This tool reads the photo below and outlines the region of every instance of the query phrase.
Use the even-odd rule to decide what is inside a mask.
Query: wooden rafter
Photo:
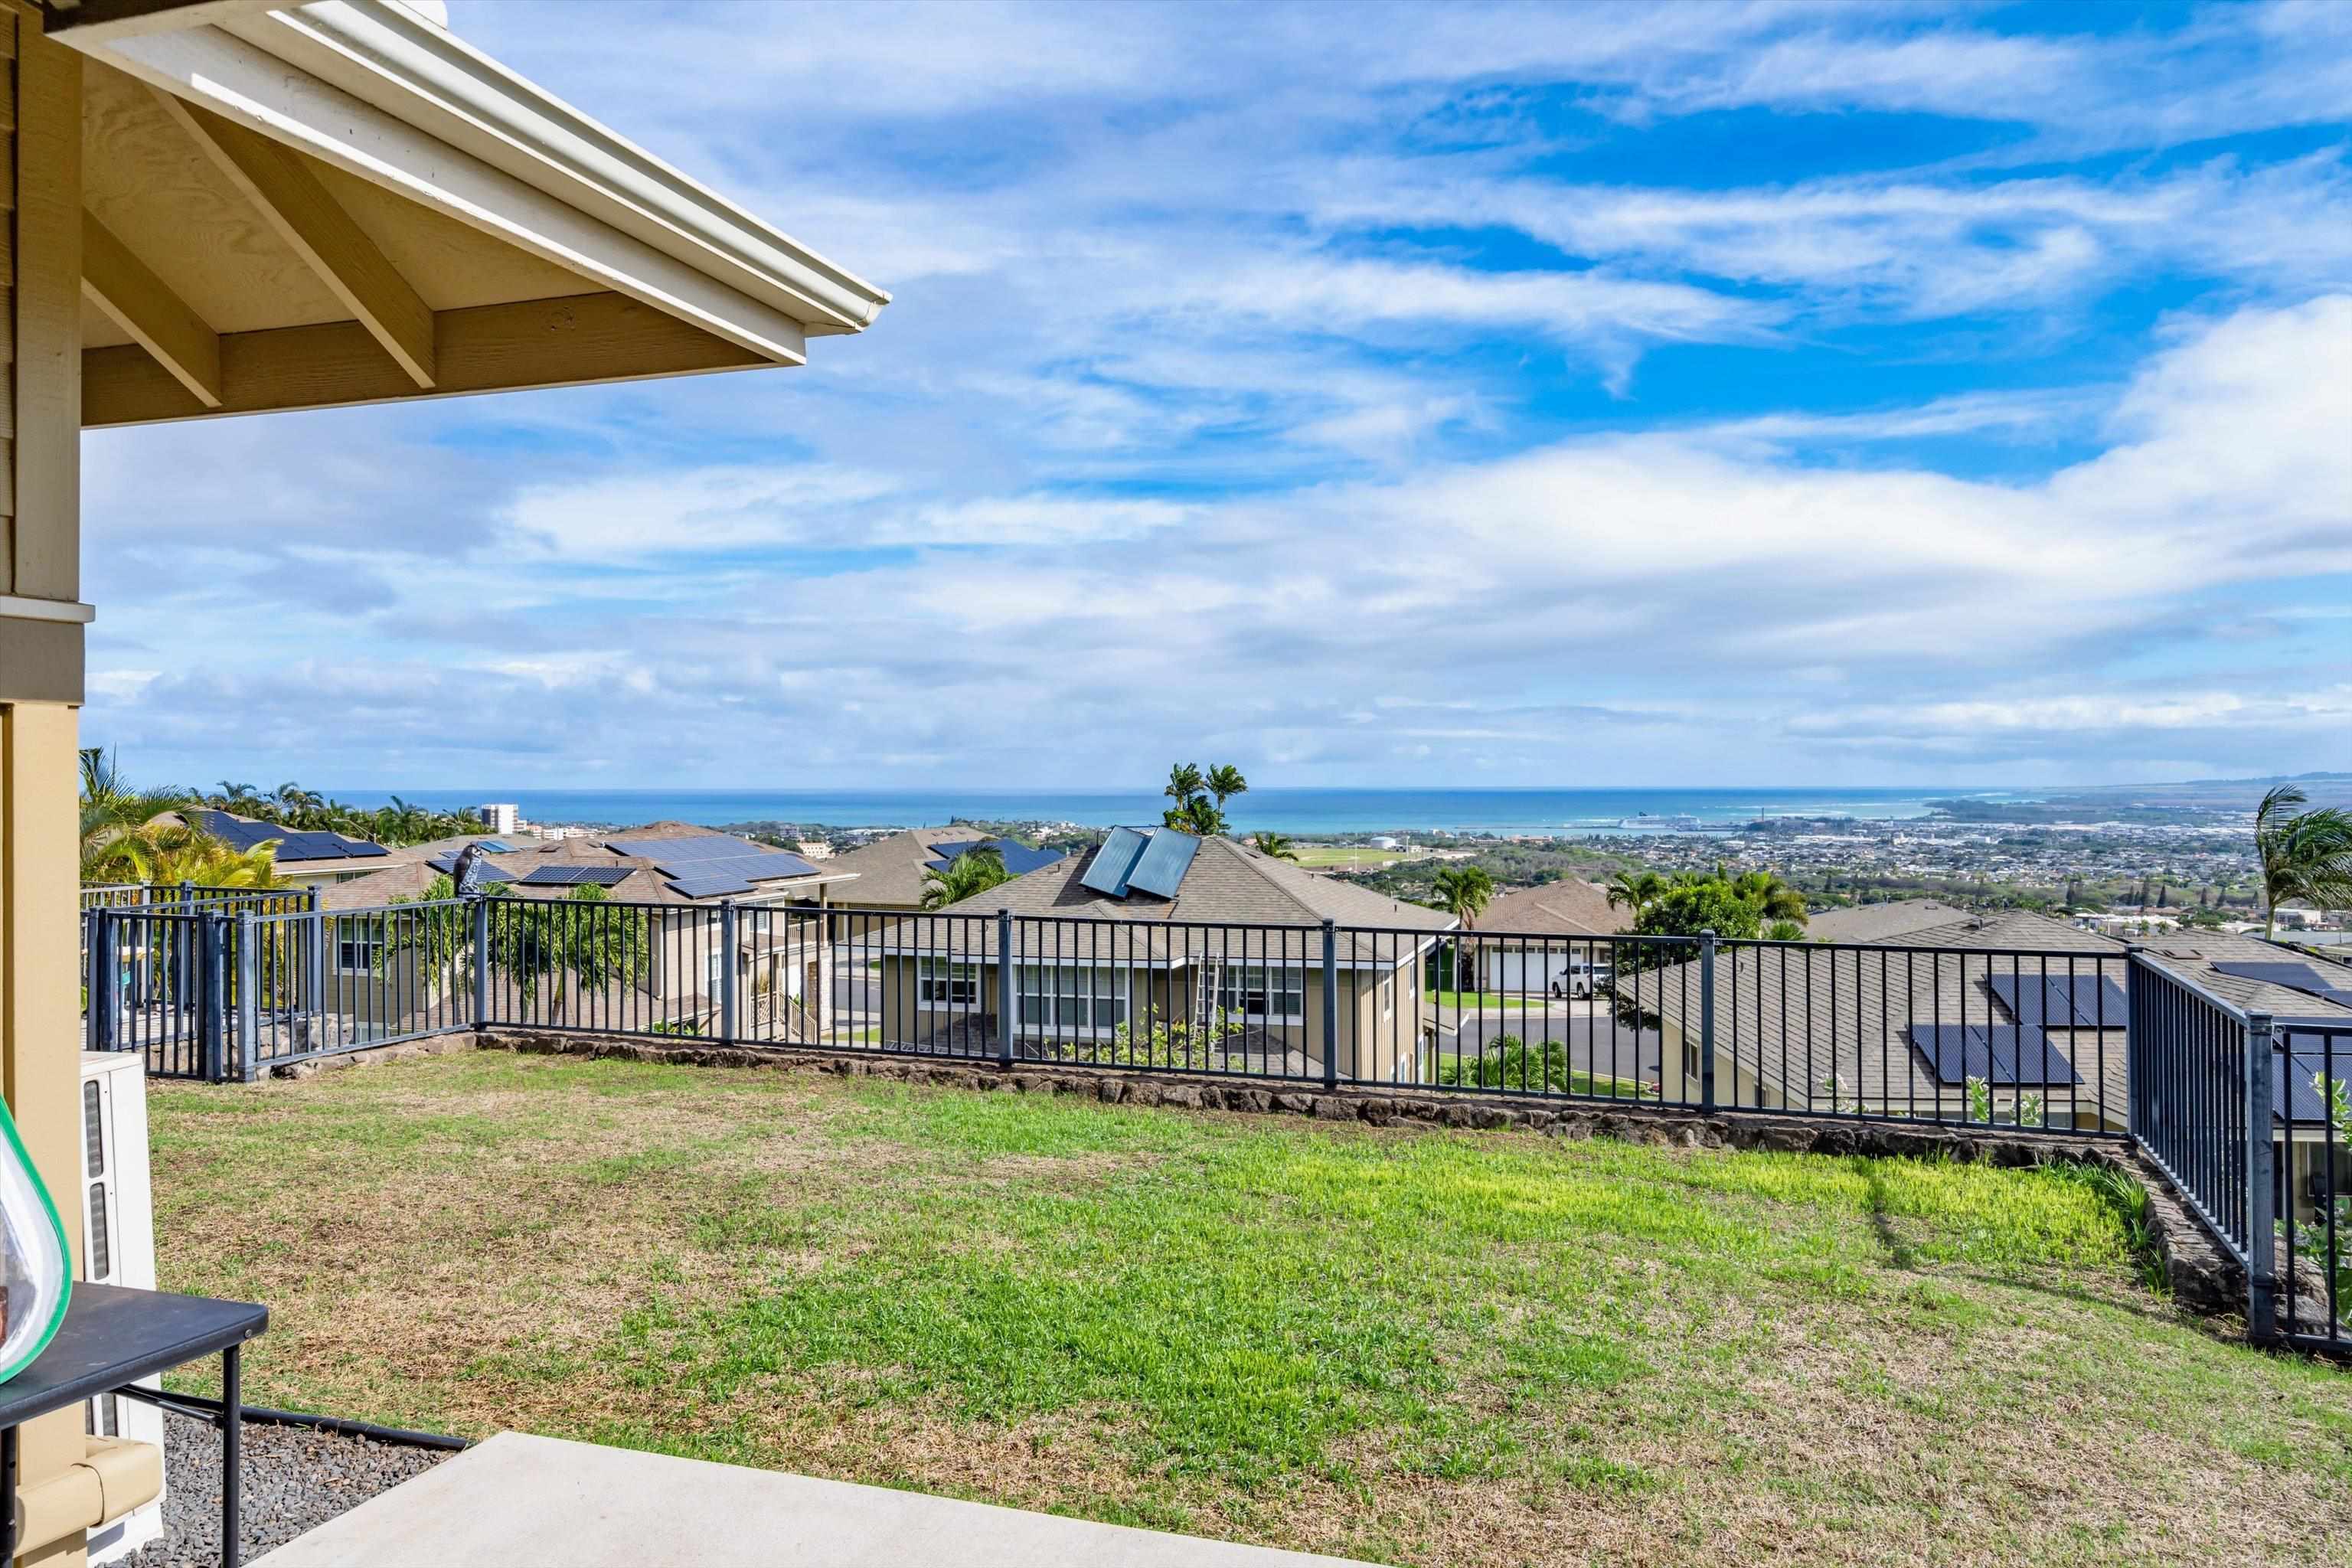
[[[433,389],[436,376],[433,311],[378,247],[332,196],[298,152],[187,102],[174,94],[156,89],[155,98],[392,358],[418,389]]]
[[[81,291],[139,344],[140,348],[206,409],[216,409],[223,404],[221,338],[115,236],[86,209],[82,216]]]
[[[435,316],[437,374],[432,389],[420,389],[386,357],[372,335],[352,321],[226,334],[220,339],[221,399],[204,404],[136,348],[90,348],[82,354],[82,410],[85,427],[659,376],[745,368],[770,363],[763,356],[614,291],[441,311]]]

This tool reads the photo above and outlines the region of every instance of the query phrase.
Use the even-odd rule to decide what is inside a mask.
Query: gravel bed
[[[451,1457],[447,1451],[389,1445],[310,1429],[248,1422],[244,1426],[242,1522],[244,1559],[251,1560]],[[219,1562],[221,1488],[220,1434],[208,1425],[178,1415],[165,1415],[167,1487],[164,1534],[118,1563],[124,1568],[215,1568]]]

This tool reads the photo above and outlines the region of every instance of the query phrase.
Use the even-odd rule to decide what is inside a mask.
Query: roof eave
[[[204,7],[180,13],[197,24],[169,31],[67,33],[61,40],[160,88],[673,314],[779,363],[803,363],[806,335],[862,331],[890,296],[774,229],[439,27],[385,0],[331,0],[292,10],[229,13],[206,25]]]

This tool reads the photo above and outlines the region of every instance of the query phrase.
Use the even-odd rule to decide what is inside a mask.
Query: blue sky
[[[93,434],[85,442],[92,679],[84,728],[142,778],[423,786],[1074,786],[1148,783],[1175,756],[1234,761],[1264,784],[2065,784],[2352,768],[2352,5],[1875,6],[1780,3],[1538,7],[859,5],[452,0],[457,31],[897,296],[870,333],[816,342],[805,370]]]

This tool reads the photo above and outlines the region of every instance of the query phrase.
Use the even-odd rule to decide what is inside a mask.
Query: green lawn
[[[2116,1219],[2090,1187],[2057,1173],[1549,1141],[1530,1134],[1382,1131],[787,1074],[485,1054],[412,1061],[256,1087],[156,1086],[152,1112],[164,1284],[268,1301],[273,1331],[247,1352],[248,1398],[472,1434],[511,1426],[1400,1563],[1477,1565],[1688,1562],[2012,1563],[2340,1562],[2352,1533],[2352,1375],[2233,1345],[2137,1285]]]
[[[1426,993],[1431,1005],[1443,1011],[1475,1010],[1485,1008],[1524,1010],[1532,1015],[1541,1015],[1545,1005],[1544,996],[1520,994],[1492,994],[1475,991],[1456,991],[1433,988]]]

